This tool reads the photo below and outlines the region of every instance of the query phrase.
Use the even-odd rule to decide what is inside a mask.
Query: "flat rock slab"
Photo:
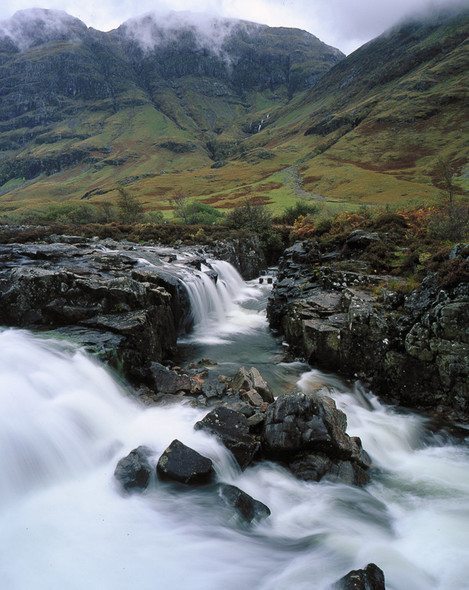
[[[160,458],[157,465],[157,474],[161,479],[168,480],[190,485],[200,485],[210,483],[214,475],[213,465],[211,460],[205,457],[176,439],[170,445],[164,452]]]

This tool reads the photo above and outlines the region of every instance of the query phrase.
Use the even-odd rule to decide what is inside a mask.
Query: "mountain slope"
[[[464,132],[469,11],[447,12],[403,23],[362,47],[347,58],[306,32],[290,29],[278,29],[237,21],[195,20],[193,15],[175,14],[163,22],[150,16],[130,21],[111,33],[96,32],[64,13],[41,16],[48,26],[35,26],[33,40],[29,31],[0,36],[0,75],[2,80],[0,118],[0,211],[14,210],[60,199],[112,200],[119,183],[139,197],[147,209],[168,209],[168,199],[180,193],[226,209],[248,197],[270,204],[275,212],[303,197],[326,198],[332,208],[361,204],[406,203],[439,199],[439,192],[432,184],[432,172],[437,157],[449,157],[462,173],[468,156]]]
[[[461,171],[467,160],[467,85],[469,12],[443,12],[431,18],[406,22],[365,45],[325,74],[312,90],[278,113],[275,135],[287,143],[294,129],[294,141],[308,149],[301,163],[304,189],[334,197],[364,202],[395,202],[418,198],[433,198],[438,195],[431,183],[432,170],[438,157],[448,157]]]
[[[33,195],[75,197],[113,189],[117,180],[129,183],[129,178],[209,166],[231,154],[239,141],[250,134],[252,124],[262,117],[256,113],[284,103],[297,92],[312,85],[317,78],[343,57],[339,51],[324,44],[307,32],[290,29],[276,29],[241,21],[196,19],[191,15],[175,13],[163,23],[150,16],[130,21],[109,34],[89,29],[77,19],[58,11],[34,10],[18,13],[0,28],[0,77],[2,81],[0,111],[0,192],[4,193],[2,204],[8,203],[11,195],[28,200]],[[52,175],[62,173],[57,183]]]

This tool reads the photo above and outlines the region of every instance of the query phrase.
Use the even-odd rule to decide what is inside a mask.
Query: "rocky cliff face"
[[[377,393],[408,407],[430,409],[445,415],[449,412],[454,416],[467,417],[469,410],[468,378],[469,374],[469,340],[467,328],[469,316],[469,288],[467,283],[460,283],[450,288],[440,287],[435,274],[428,274],[420,287],[407,296],[377,288],[387,277],[342,269],[339,261],[328,260],[328,255],[320,252],[313,243],[299,242],[285,252],[280,264],[278,281],[274,288],[268,311],[271,325],[283,332],[293,351],[304,357],[311,363],[349,377],[363,379]],[[455,249],[453,256],[464,256]],[[361,239],[373,239],[372,235]]]

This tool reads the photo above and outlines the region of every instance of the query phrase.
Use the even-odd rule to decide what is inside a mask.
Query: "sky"
[[[18,10],[35,7],[59,9],[79,18],[89,26],[105,31],[115,28],[128,19],[151,11],[187,10],[197,12],[205,12],[219,16],[245,19],[274,26],[286,26],[304,29],[314,34],[323,41],[341,49],[346,55],[409,15],[455,4],[464,4],[469,6],[469,0],[136,0],[0,0],[0,20],[7,19]]]

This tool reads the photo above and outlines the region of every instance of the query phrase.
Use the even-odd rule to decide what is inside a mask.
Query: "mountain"
[[[114,31],[106,33],[87,28],[82,22],[60,11],[34,9],[19,12],[0,26],[0,76],[1,80],[0,125],[0,184],[2,193],[38,198],[82,196],[93,191],[104,191],[115,188],[116,179],[128,183],[130,178],[204,167],[229,156],[237,147],[238,143],[258,127],[264,111],[286,103],[296,93],[312,86],[319,77],[344,57],[339,51],[324,44],[311,34],[295,29],[273,28],[248,22],[212,18],[186,13],[171,13],[163,19],[151,15],[129,21]]]
[[[181,192],[219,207],[230,207],[246,197],[270,204],[275,212],[303,197],[326,198],[329,207],[339,209],[359,204],[408,203],[417,199],[426,201],[438,198],[431,173],[438,156],[450,157],[462,173],[467,157],[464,133],[465,75],[469,10],[446,11],[402,23],[347,57],[303,31],[183,13],[137,18],[108,33],[93,30],[64,12],[37,10],[18,13],[0,27],[0,212],[66,199],[112,200],[120,183],[140,198],[147,209],[168,209],[168,199]]]
[[[324,75],[314,88],[278,114],[276,125],[276,137],[288,137],[296,129],[295,140],[308,149],[300,169],[304,179],[303,188],[333,197],[373,203],[405,201],[414,198],[431,198],[437,195],[431,183],[435,160],[440,157],[449,158],[461,172],[467,162],[467,85],[469,10],[461,11],[443,11],[430,17],[411,20],[403,23],[363,46]]]

